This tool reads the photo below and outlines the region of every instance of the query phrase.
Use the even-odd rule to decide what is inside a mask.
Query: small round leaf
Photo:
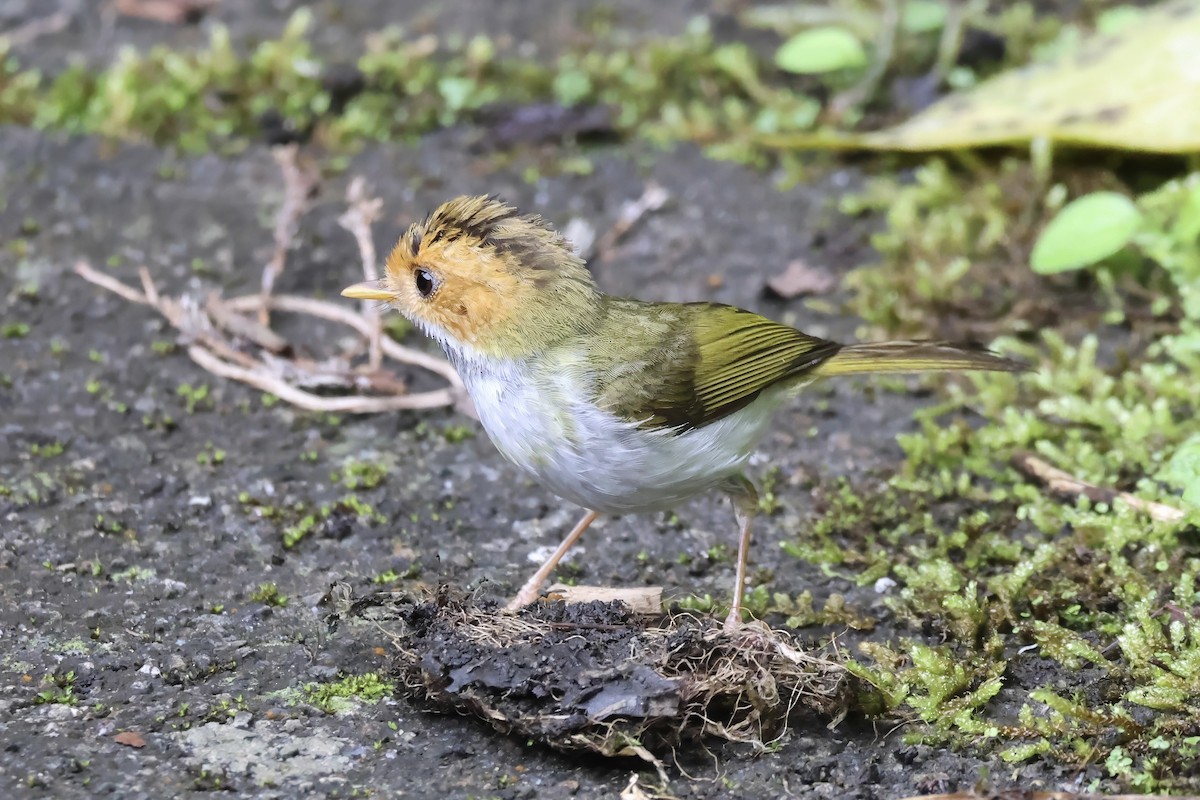
[[[1133,238],[1141,223],[1141,212],[1129,198],[1114,192],[1096,192],[1076,199],[1063,208],[1045,227],[1034,246],[1031,255],[1031,268],[1039,274],[1052,274],[1076,269],[1094,264],[1118,252]]]
[[[944,26],[948,13],[947,4],[941,0],[908,0],[903,6],[901,16],[901,26],[906,32],[917,34],[938,31]]]
[[[837,27],[817,27],[800,32],[786,41],[776,52],[775,63],[781,70],[801,74],[818,74],[863,67],[868,63],[867,55],[861,42],[850,31]]]
[[[1176,448],[1170,459],[1157,477],[1161,480],[1183,489],[1183,499],[1190,504],[1200,507],[1200,434],[1194,434]]]

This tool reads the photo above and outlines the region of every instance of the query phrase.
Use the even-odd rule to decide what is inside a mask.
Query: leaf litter
[[[514,614],[503,614],[496,605],[442,585],[432,597],[397,591],[356,597],[348,584],[335,582],[323,601],[331,631],[344,621],[366,621],[377,626],[391,642],[394,655],[391,671],[401,692],[428,709],[476,716],[501,732],[542,743],[561,751],[638,758],[658,768],[679,746],[719,741],[742,743],[761,751],[769,748],[800,715],[816,716],[836,725],[852,706],[853,689],[836,642],[808,649],[788,633],[752,624],[733,634],[724,633],[719,620],[690,614],[645,616],[618,601],[541,602]]]

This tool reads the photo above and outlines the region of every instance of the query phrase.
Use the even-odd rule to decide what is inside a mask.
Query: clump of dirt
[[[788,633],[752,625],[730,635],[713,619],[685,614],[660,618],[635,615],[622,602],[541,603],[514,615],[443,587],[433,598],[401,593],[378,593],[356,599],[346,584],[335,584],[327,598],[331,626],[346,618],[375,622],[396,647],[393,673],[401,690],[426,708],[475,715],[501,731],[540,741],[558,750],[638,757],[653,763],[684,743],[698,743],[709,737],[764,747],[781,734],[792,715],[806,712],[837,720],[848,710],[851,694],[850,678],[833,648],[805,651]]]

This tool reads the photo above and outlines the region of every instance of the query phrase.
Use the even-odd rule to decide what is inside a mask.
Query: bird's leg
[[[584,532],[598,516],[598,512],[589,509],[571,531],[563,540],[555,551],[524,584],[516,595],[506,606],[506,610],[514,611],[531,603],[538,599],[542,585],[548,578],[561,560]]]
[[[730,498],[740,530],[736,568],[736,578],[730,610],[723,625],[726,632],[734,632],[742,625],[741,612],[744,595],[752,524],[758,508],[758,494],[753,484],[742,474],[729,479],[722,487]]]

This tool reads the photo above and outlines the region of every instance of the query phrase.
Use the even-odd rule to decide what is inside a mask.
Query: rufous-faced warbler
[[[700,493],[718,488],[730,497],[740,528],[735,587],[725,629],[740,625],[752,521],[758,506],[757,492],[743,470],[776,410],[805,386],[821,378],[851,374],[967,370],[1019,371],[1024,366],[967,343],[902,341],[844,345],[815,337],[742,309],[710,302],[664,303],[613,297],[603,293],[569,243],[539,216],[525,216],[498,199],[479,196],[454,198],[408,229],[390,253],[383,279],[347,287],[345,297],[387,302],[440,343],[462,377],[483,426],[500,453],[556,494],[587,509],[585,515],[509,603],[510,610],[533,602],[557,564],[598,515],[667,510]]]

